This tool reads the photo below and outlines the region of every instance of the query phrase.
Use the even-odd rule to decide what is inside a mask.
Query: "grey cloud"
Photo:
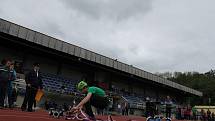
[[[169,0],[165,1],[161,0],[63,0],[47,0],[40,4],[37,1],[31,0],[16,1],[12,0],[1,0],[0,9],[0,17],[5,19],[55,37],[104,55],[143,69],[152,72],[177,71],[196,71],[205,72],[215,67],[214,47],[215,43],[215,26],[214,5],[215,1],[207,0],[204,1],[200,0]]]
[[[144,15],[152,9],[152,1],[154,0],[92,0],[88,1],[82,0],[67,0],[63,1],[68,8],[74,11],[77,11],[85,15],[95,19],[99,19],[104,17],[108,19],[119,20],[125,20],[137,15]]]
[[[51,33],[56,36],[57,34],[58,37],[63,38],[65,35],[63,31],[61,29],[60,25],[56,24],[58,23],[54,23],[51,21],[47,21],[45,25],[44,27],[43,25],[43,30],[47,32],[47,33]]]

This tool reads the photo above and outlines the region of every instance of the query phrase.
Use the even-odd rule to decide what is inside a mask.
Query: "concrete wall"
[[[147,96],[156,98],[157,97],[156,92],[159,91],[159,88],[151,85],[145,85],[145,95]]]
[[[116,77],[118,76],[116,75],[112,77],[111,80],[112,85],[114,85],[117,89],[121,90],[119,89],[125,89],[127,92],[129,89],[129,87],[127,79],[123,78],[120,76]]]
[[[133,87],[133,91],[139,94],[145,94],[145,87],[148,85],[146,85],[142,83],[143,84],[135,82],[134,83],[133,82],[131,86]]]
[[[111,78],[110,77],[110,73],[103,71],[96,71],[95,74],[95,81],[102,82],[107,82],[108,83]]]
[[[0,46],[0,60],[2,60],[4,58],[11,58],[17,61],[22,61],[23,59],[24,54],[21,52],[17,51],[13,49],[10,49],[6,47]]]
[[[54,74],[57,74],[57,69],[59,65],[58,62],[53,59],[49,58],[42,57],[38,55],[32,54],[34,55],[29,54],[28,56],[27,54],[24,64],[24,68],[27,69],[32,69],[32,66],[34,62],[36,62],[40,63],[40,67],[42,72]]]
[[[81,70],[81,69],[74,68],[72,65],[68,64],[62,64],[61,73],[62,76],[69,77],[75,80],[81,80],[83,78],[84,74]]]

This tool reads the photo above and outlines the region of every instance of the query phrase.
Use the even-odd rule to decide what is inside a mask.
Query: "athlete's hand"
[[[79,112],[80,108],[76,106],[75,108],[74,106],[71,110],[71,112],[75,113]]]
[[[83,107],[84,106],[80,106],[79,110],[81,110]]]
[[[71,109],[73,110],[79,110],[79,107],[76,106]]]

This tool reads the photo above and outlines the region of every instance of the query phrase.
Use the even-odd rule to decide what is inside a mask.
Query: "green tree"
[[[180,72],[176,72],[174,73],[174,77],[168,79],[175,82],[186,86],[197,90],[203,92],[203,96],[201,97],[191,97],[191,104],[196,105],[209,105],[209,97],[210,99],[211,97],[211,102],[210,104],[213,105],[215,104],[215,71],[213,70],[211,70],[205,73],[191,72],[183,72],[185,73]]]

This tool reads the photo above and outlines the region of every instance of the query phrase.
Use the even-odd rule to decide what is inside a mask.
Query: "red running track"
[[[12,110],[6,109],[0,109],[0,121],[67,121],[62,118],[58,119],[55,119],[49,116],[47,111],[41,110],[34,112],[22,112],[21,110],[17,109]],[[147,119],[143,117],[131,116],[112,116],[113,120],[116,121],[144,121]],[[103,119],[101,120],[107,121],[107,116],[97,116],[98,119]],[[67,120],[70,121],[77,121],[75,120]],[[172,120],[175,121],[180,121],[178,120]],[[165,121],[164,119],[163,121]]]
[[[13,110],[5,109],[0,109],[0,121],[66,121],[62,118],[58,119],[51,118],[48,114],[48,112],[46,112],[42,110],[41,110],[34,112],[22,112],[21,110],[17,109]],[[141,117],[131,116],[132,117],[116,116],[112,116],[113,120],[116,121],[132,121],[130,120],[137,121],[145,121],[145,118]],[[107,116],[98,116],[97,118],[105,120],[107,120]],[[74,119],[73,121],[75,121]]]

